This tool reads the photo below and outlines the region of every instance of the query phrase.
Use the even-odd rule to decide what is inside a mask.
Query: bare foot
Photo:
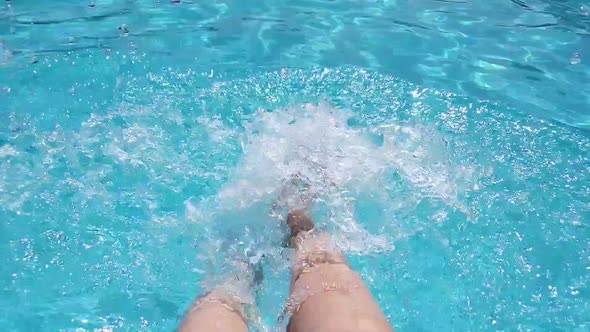
[[[303,209],[295,210],[289,212],[287,219],[287,223],[290,228],[291,232],[291,240],[293,240],[299,233],[309,231],[315,227],[311,219],[308,217]]]

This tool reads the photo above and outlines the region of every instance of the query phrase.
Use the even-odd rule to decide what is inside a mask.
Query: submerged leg
[[[198,298],[187,313],[183,323],[178,330],[180,332],[248,332],[248,321],[246,313],[246,304],[253,304],[253,286],[261,281],[261,271],[246,263],[238,262],[235,266],[239,269],[227,280],[208,293]]]
[[[214,291],[198,299],[186,315],[185,319],[178,331],[181,332],[225,332],[229,331],[242,332],[248,332],[248,327],[246,321],[243,315],[243,305],[231,298],[223,294],[218,294]]]
[[[293,313],[286,332],[308,332],[312,331],[333,332],[393,332],[392,328],[368,289],[358,275],[349,267],[345,258],[327,233],[316,232],[312,221],[301,209],[289,213],[287,222],[291,230],[291,244],[295,250],[292,265],[291,293],[289,309]]]

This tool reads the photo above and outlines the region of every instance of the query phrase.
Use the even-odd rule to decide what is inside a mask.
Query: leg
[[[393,332],[392,328],[362,280],[348,265],[345,259],[327,234],[315,233],[313,222],[300,210],[289,213],[287,222],[291,229],[291,243],[295,250],[292,270],[291,297],[289,305],[292,315],[287,330],[289,332],[308,332],[312,331],[333,332]]]
[[[262,278],[262,271],[250,264],[238,261],[234,263],[235,272],[224,282],[212,291],[197,299],[186,315],[184,322],[178,331],[181,332],[247,332],[248,328],[246,310],[246,306],[254,303],[253,287],[261,282]],[[252,314],[253,306],[248,306],[248,312]],[[248,318],[253,318],[251,314]]]
[[[243,313],[243,305],[231,297],[227,298],[226,294],[220,294],[214,291],[198,299],[186,315],[185,319],[178,332],[224,332],[228,331],[243,332],[247,332],[248,328]]]

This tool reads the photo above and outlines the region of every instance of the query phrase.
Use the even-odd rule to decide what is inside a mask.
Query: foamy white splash
[[[437,197],[456,208],[463,209],[458,199],[459,186],[457,172],[450,167],[444,140],[434,129],[421,126],[410,127],[388,124],[371,128],[349,126],[349,120],[355,116],[351,111],[335,109],[325,104],[315,105],[308,104],[275,111],[260,110],[252,116],[243,135],[243,156],[239,164],[233,171],[230,181],[223,186],[215,198],[218,208],[224,210],[244,209],[276,200],[285,186],[295,174],[305,182],[308,194],[327,211],[324,222],[332,230],[340,245],[346,250],[360,252],[391,249],[397,234],[369,234],[356,219],[355,203],[358,196],[369,192],[373,197],[378,192],[386,200],[387,190],[397,185],[392,174],[398,174],[422,196]],[[215,123],[211,130],[219,130],[219,123]],[[461,176],[471,173],[461,169]],[[189,206],[193,214],[197,211],[193,206]]]
[[[243,144],[244,157],[234,173],[234,179],[219,192],[219,199],[227,203],[233,202],[243,206],[248,206],[281,189],[283,182],[290,179],[295,173],[306,179],[314,192],[325,193],[334,187],[364,185],[387,168],[387,161],[382,154],[376,153],[377,147],[362,129],[353,129],[347,125],[347,120],[352,117],[352,113],[333,109],[325,105],[304,105],[274,112],[260,111],[255,114],[252,122],[248,125]]]

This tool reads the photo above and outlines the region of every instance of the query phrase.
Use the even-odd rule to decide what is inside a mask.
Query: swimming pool
[[[321,225],[336,235],[398,331],[469,331],[518,330],[585,331],[589,328],[590,238],[590,140],[588,136],[590,91],[588,3],[573,1],[490,1],[477,3],[455,1],[223,1],[200,4],[195,1],[98,1],[85,3],[58,1],[5,1],[0,12],[0,182],[0,330],[11,331],[171,331],[195,296],[222,276],[228,261],[243,254],[264,258],[264,279],[258,299],[265,328],[274,329],[288,293],[288,250],[281,248],[285,228],[270,212],[280,184],[294,172],[303,172],[321,200],[315,212]]]

